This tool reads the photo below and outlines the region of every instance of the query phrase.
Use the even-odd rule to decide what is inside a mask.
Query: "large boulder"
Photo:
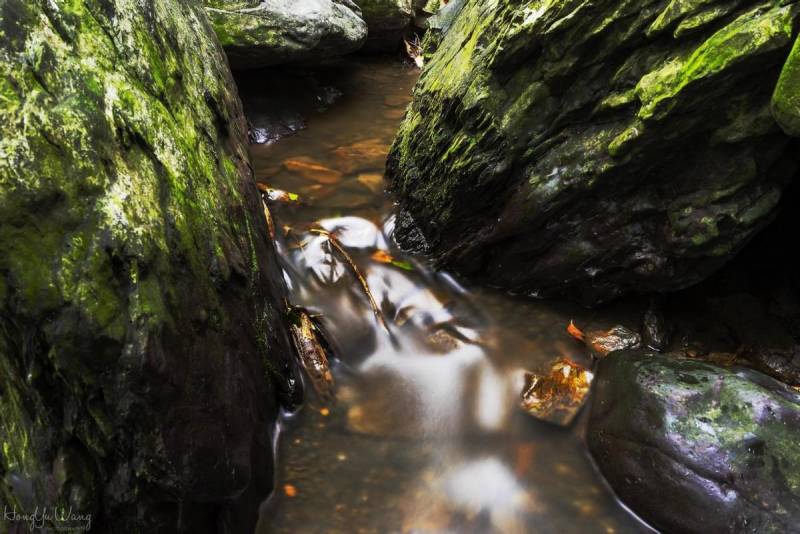
[[[663,532],[755,532],[766,533],[795,532],[800,518],[800,394],[776,381],[752,370],[722,368],[670,354],[663,356],[642,351],[618,351],[601,361],[594,383],[594,394],[587,434],[589,448],[600,470],[622,501],[653,526]]]
[[[350,0],[204,0],[208,14],[233,69],[251,69],[299,61],[314,61],[343,55],[358,50],[363,45],[367,35],[367,27],[356,4]]]
[[[520,293],[538,296],[565,294],[593,303],[625,293],[675,290],[696,283],[720,267],[772,219],[783,189],[796,172],[798,143],[777,126],[774,110],[786,132],[795,133],[797,52],[787,61],[800,24],[800,2],[772,2],[571,0],[533,5],[499,0],[466,0],[421,77],[411,106],[390,153],[388,171],[401,206],[396,235],[403,246],[429,251],[441,264]],[[773,105],[773,94],[782,71],[783,77]]]
[[[415,12],[414,2],[410,0],[354,0],[360,7],[368,27],[368,38],[365,47],[372,50],[379,50],[392,51],[398,48],[402,41],[404,34],[409,28],[414,18]]]
[[[57,509],[91,517],[92,532],[252,532],[258,505],[272,487],[272,433],[280,394],[291,381],[282,279],[249,166],[244,116],[227,63],[202,8],[180,0],[36,2],[5,0],[0,8],[0,443],[0,504],[18,513]],[[86,526],[86,517],[49,525],[54,531]]]

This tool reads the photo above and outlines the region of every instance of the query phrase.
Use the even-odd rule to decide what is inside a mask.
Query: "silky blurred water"
[[[461,285],[453,276],[432,270],[423,259],[406,256],[392,241],[392,201],[383,181],[385,158],[419,72],[401,61],[359,58],[316,71],[317,96],[306,87],[310,78],[304,74],[279,84],[280,72],[257,73],[240,80],[246,110],[256,127],[265,106],[283,106],[289,136],[269,144],[253,145],[252,154],[258,182],[299,195],[299,202],[269,204],[293,304],[305,307],[318,317],[332,350],[336,401],[323,404],[308,386],[305,407],[281,421],[275,494],[264,504],[257,533],[277,532],[540,533],[642,532],[648,530],[620,506],[594,470],[582,439],[582,417],[568,429],[537,421],[518,407],[525,371],[543,372],[563,356],[590,366],[585,349],[565,334],[565,326],[573,319],[590,328],[639,320],[641,309],[621,309],[598,318],[590,311],[567,304],[519,299],[494,290]],[[353,270],[313,228],[334,232],[363,275],[388,327],[381,327]],[[297,115],[284,109],[295,104]]]

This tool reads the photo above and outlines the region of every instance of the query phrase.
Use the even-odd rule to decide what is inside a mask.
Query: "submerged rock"
[[[369,49],[393,51],[400,46],[404,33],[408,30],[415,15],[415,7],[410,0],[354,0],[360,7],[368,27],[368,37],[365,47]]]
[[[350,0],[205,0],[206,10],[233,69],[251,69],[280,64],[300,61],[317,60],[344,55],[361,48],[367,36],[367,28],[357,4]]]
[[[654,527],[665,532],[793,532],[800,519],[800,395],[776,381],[755,371],[740,369],[725,369],[705,363],[643,351],[621,351],[610,354],[599,366],[587,435],[589,447],[601,471],[623,502]]]
[[[252,532],[259,504],[272,487],[272,428],[277,412],[276,391],[292,391],[281,274],[249,166],[245,122],[228,66],[202,8],[175,0],[40,2],[8,0],[0,12],[0,302],[0,501],[19,512],[58,507],[92,515],[92,532]]]
[[[798,2],[667,2],[572,1],[547,4],[539,9],[507,2],[467,0],[420,77],[413,101],[390,154],[388,170],[401,204],[397,238],[407,248],[424,246],[440,263],[518,292],[538,296],[566,294],[593,304],[626,293],[674,290],[696,283],[720,267],[772,219],[784,186],[796,173],[798,144],[777,125],[773,112],[786,132],[793,133],[792,105],[800,87],[793,82],[797,52],[789,57],[800,21]]]

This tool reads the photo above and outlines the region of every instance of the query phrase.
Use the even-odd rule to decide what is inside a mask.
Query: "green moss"
[[[0,446],[0,472],[36,480],[57,480],[64,488],[34,488],[36,501],[49,506],[102,492],[108,520],[116,523],[115,510],[144,510],[160,497],[146,493],[139,475],[160,486],[160,493],[190,502],[194,483],[209,473],[209,465],[198,466],[190,453],[179,468],[169,437],[176,431],[162,402],[167,395],[170,406],[200,406],[209,412],[225,414],[226,381],[215,380],[221,372],[255,371],[262,359],[277,359],[274,336],[255,348],[256,325],[283,294],[260,273],[271,250],[263,231],[252,231],[257,193],[248,172],[245,123],[230,72],[202,8],[175,0],[100,0],[51,3],[10,0],[0,11]],[[226,503],[244,491],[241,479],[229,474],[212,484]],[[252,416],[268,426],[274,396],[253,396],[251,405],[265,408]],[[0,486],[0,502],[14,502],[13,489]],[[231,438],[227,417],[221,417],[220,437]],[[112,477],[127,477],[129,487],[120,492]],[[219,453],[219,463],[233,465],[227,450]],[[215,442],[196,445],[213,455]],[[248,262],[234,274],[228,265],[239,265],[242,259]],[[253,381],[254,389],[269,389],[269,384]],[[119,532],[133,531],[129,524],[120,523]],[[161,521],[160,511],[146,521]]]
[[[785,6],[771,8],[765,12],[762,8],[757,8],[743,15],[713,35],[690,54],[682,57],[675,58],[657,70],[643,77],[637,87],[637,93],[642,104],[639,114],[640,118],[645,120],[660,117],[674,103],[673,99],[686,89],[688,85],[707,80],[728,69],[736,63],[785,47],[793,34],[792,21],[798,6]]]
[[[800,37],[798,37],[790,54],[783,67],[779,80],[772,97],[772,113],[778,123],[788,135],[800,137]]]
[[[643,123],[638,123],[631,126],[614,139],[608,146],[608,151],[611,156],[617,158],[625,155],[626,153],[643,134],[645,127]]]

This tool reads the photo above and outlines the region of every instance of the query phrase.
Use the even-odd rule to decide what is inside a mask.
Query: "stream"
[[[392,240],[392,201],[383,179],[385,157],[420,71],[396,59],[357,58],[317,71],[318,87],[311,92],[307,74],[285,83],[273,72],[250,73],[237,81],[257,138],[272,140],[257,124],[271,109],[298,109],[279,118],[286,138],[250,147],[258,182],[298,196],[269,203],[292,304],[304,307],[317,318],[329,344],[336,399],[325,400],[307,383],[304,407],[282,418],[277,450],[276,492],[263,506],[257,533],[310,532],[372,533],[377,532],[617,533],[650,531],[617,502],[593,466],[583,441],[583,416],[565,428],[536,420],[518,407],[526,371],[544,372],[562,357],[591,367],[587,350],[564,332],[571,319],[597,329],[641,320],[642,309],[626,305],[598,317],[591,311],[566,303],[525,300],[493,289],[472,286],[397,249]],[[331,250],[324,235],[311,231],[318,227],[335,234],[361,272],[387,325],[383,328],[352,268]]]

